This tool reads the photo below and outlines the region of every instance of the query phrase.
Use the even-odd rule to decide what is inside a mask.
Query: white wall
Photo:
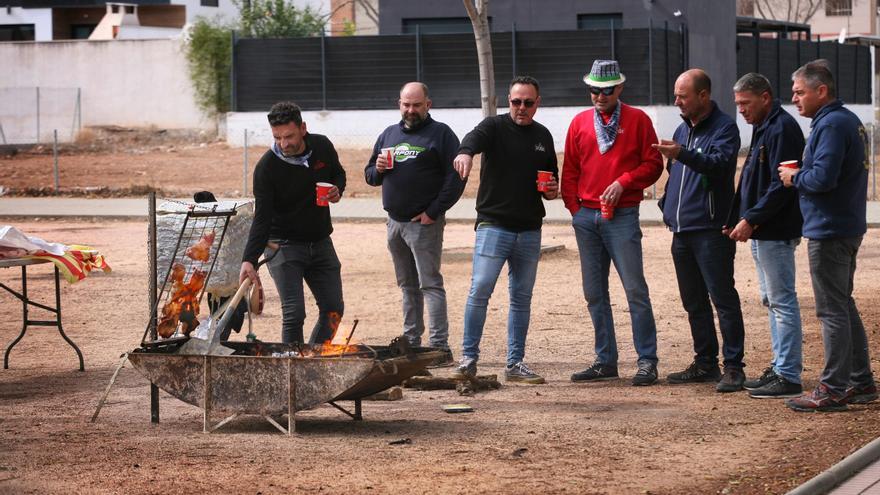
[[[400,120],[400,113],[395,109],[388,110],[314,111],[303,112],[303,118],[311,132],[328,135],[338,148],[371,148],[379,134],[388,126]],[[232,146],[242,146],[246,128],[250,145],[258,144],[268,146],[272,139],[265,112],[232,112],[227,114],[226,127],[226,140]],[[569,123],[575,115],[585,109],[581,107],[541,107],[535,116],[536,120],[547,127],[553,136],[557,152],[562,152]],[[481,109],[432,109],[431,114],[434,119],[448,124],[460,139],[481,120]],[[658,137],[671,139],[675,130],[682,122],[678,109],[673,106],[647,106],[642,108],[653,121]],[[867,124],[873,122],[872,105],[846,105]],[[752,128],[737,114],[737,120],[743,148],[747,147],[751,139]],[[784,109],[795,116],[806,136],[809,132],[810,120],[798,116],[795,108],[791,105],[783,105]]]
[[[47,41],[52,39],[52,16],[51,9],[26,9],[19,7],[12,7],[8,14],[6,8],[0,8],[0,25],[27,24],[34,24],[35,30],[35,41]]]
[[[0,63],[6,70],[0,70],[0,88],[82,88],[82,125],[154,126],[172,128],[213,128],[213,122],[205,120],[195,104],[182,44],[179,40],[115,40],[111,41],[57,41],[37,43],[0,43]],[[3,122],[4,130],[16,122]]]

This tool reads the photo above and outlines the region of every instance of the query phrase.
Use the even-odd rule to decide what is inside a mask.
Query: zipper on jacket
[[[678,201],[676,213],[676,232],[681,232],[680,221],[680,211],[682,200],[683,187],[685,172],[686,174],[689,168],[682,163],[682,171]],[[691,149],[693,143],[692,142],[694,131],[694,127],[690,127],[688,134],[688,138],[686,147],[687,151]]]

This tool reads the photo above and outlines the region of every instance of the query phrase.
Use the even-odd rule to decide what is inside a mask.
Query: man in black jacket
[[[309,343],[322,343],[332,338],[335,328],[343,314],[343,303],[340,264],[330,237],[332,229],[329,207],[317,205],[316,183],[321,182],[333,184],[326,196],[327,201],[337,203],[346,185],[345,171],[340,164],[336,150],[328,138],[322,135],[308,133],[299,107],[291,102],[279,102],[272,106],[268,115],[274,142],[255,167],[253,183],[255,211],[241,266],[240,280],[247,278],[259,284],[259,277],[254,267],[270,239],[280,245],[280,252],[267,264],[282,302],[282,343],[303,342],[303,324],[306,316],[302,281],[307,282],[316,300],[319,313]]]
[[[769,81],[760,73],[748,73],[738,80],[733,88],[738,112],[754,128],[748,156],[743,166],[738,187],[725,231],[731,239],[742,242],[752,239],[751,250],[757,269],[760,293],[763,304],[769,308],[769,321],[773,360],[758,379],[745,381],[744,386],[753,398],[781,398],[798,396],[802,391],[801,379],[802,365],[802,334],[800,312],[795,283],[795,251],[800,242],[803,219],[800,212],[796,190],[782,186],[777,170],[781,163],[794,161],[796,167],[804,149],[803,133],[794,118],[782,109],[780,101],[774,99]]]
[[[674,89],[675,103],[680,109],[684,122],[676,129],[673,140],[663,140],[654,146],[669,161],[666,192],[659,202],[665,224],[673,231],[672,254],[682,302],[687,313],[694,344],[694,361],[685,370],[667,375],[668,383],[717,382],[716,390],[723,393],[741,390],[743,385],[744,327],[739,298],[734,279],[735,242],[721,233],[734,196],[734,178],[740,139],[736,122],[720,110],[711,98],[711,81],[703,70],[691,69],[678,76]],[[717,312],[723,342],[724,374],[718,370],[718,342],[712,308],[713,303]]]
[[[540,103],[538,81],[526,75],[513,78],[509,91],[509,113],[485,119],[464,137],[454,164],[462,178],[466,178],[472,169],[474,155],[482,153],[479,190],[477,196],[476,238],[473,258],[472,279],[464,316],[463,356],[455,375],[475,376],[480,342],[485,322],[488,303],[503,265],[508,263],[510,303],[508,319],[508,344],[506,377],[508,381],[536,384],[544,383],[544,379],[523,363],[530,313],[531,300],[540,252],[542,220],[546,213],[541,198],[554,199],[558,194],[558,166],[552,137],[546,128],[532,119]],[[536,183],[538,170],[552,172],[553,179],[547,183],[545,192],[539,191]]]
[[[382,187],[383,207],[388,212],[387,229],[387,242],[394,266],[398,285],[402,292],[403,320],[404,334],[412,346],[419,346],[425,329],[424,312],[426,305],[428,312],[430,346],[448,351],[446,356],[435,362],[435,367],[454,364],[448,344],[448,321],[446,295],[443,278],[440,271],[446,211],[459,199],[465,185],[452,165],[460,142],[448,125],[433,120],[429,113],[431,105],[427,86],[420,82],[409,82],[401,88],[398,102],[402,119],[384,130],[375,143],[372,156],[365,168],[365,179],[369,185]],[[384,148],[394,148],[391,164],[380,152]]]

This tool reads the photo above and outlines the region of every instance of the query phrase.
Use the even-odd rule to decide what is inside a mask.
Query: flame
[[[342,334],[349,335],[350,329],[339,333],[342,316],[338,313],[332,312],[327,313],[328,323],[332,331],[330,339],[324,342],[319,346],[313,346],[311,356],[326,356],[343,355],[347,353],[355,353],[363,349],[356,342],[350,342],[346,345],[344,339],[341,335],[337,338],[337,334]]]

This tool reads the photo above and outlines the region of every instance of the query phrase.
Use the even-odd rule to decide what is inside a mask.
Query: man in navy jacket
[[[784,187],[776,171],[781,162],[792,161],[797,165],[804,149],[803,133],[795,119],[781,108],[781,103],[773,98],[772,89],[766,77],[757,73],[748,73],[738,80],[733,88],[737,108],[747,123],[754,127],[748,156],[743,166],[738,189],[728,219],[726,232],[731,239],[741,242],[751,241],[751,252],[756,265],[762,303],[768,308],[772,355],[771,363],[757,379],[745,381],[744,385],[752,398],[775,398],[794,397],[801,394],[802,350],[802,334],[800,312],[796,289],[795,251],[800,242],[802,219],[796,193],[793,189]]]
[[[402,119],[385,129],[375,143],[372,156],[365,168],[365,179],[368,184],[382,187],[383,207],[388,212],[387,229],[387,244],[394,266],[398,285],[402,292],[403,321],[404,335],[412,346],[420,346],[425,327],[423,313],[427,306],[429,326],[429,342],[431,346],[447,351],[445,356],[433,364],[438,366],[454,364],[448,344],[448,320],[446,294],[440,269],[446,211],[458,201],[465,185],[453,166],[453,160],[460,145],[459,140],[447,125],[432,119],[429,113],[431,105],[427,86],[420,82],[409,82],[401,88],[398,102]],[[379,150],[388,147],[395,148],[392,157],[394,163],[388,163]]]
[[[821,323],[825,353],[825,365],[817,387],[812,392],[785,401],[788,407],[797,411],[839,411],[847,409],[847,403],[866,403],[878,399],[877,391],[871,370],[866,333],[852,294],[857,255],[866,227],[866,200],[868,160],[865,153],[867,137],[865,129],[857,117],[837,99],[834,80],[824,60],[807,63],[792,74],[793,102],[802,116],[812,118],[811,130],[803,156],[802,169],[778,168],[784,186],[797,188],[804,220],[803,235],[809,239],[808,254],[817,315]]]
[[[718,382],[717,392],[734,392],[742,389],[745,376],[743,371],[744,329],[739,296],[734,284],[735,242],[722,233],[733,198],[737,155],[740,145],[739,131],[734,120],[720,110],[711,98],[711,81],[704,71],[692,68],[679,76],[674,87],[675,104],[681,111],[684,122],[675,131],[673,140],[663,140],[654,145],[668,161],[669,178],[664,196],[660,201],[664,222],[673,232],[672,253],[683,306],[687,312],[694,345],[695,359],[684,371],[669,374],[666,379],[671,383]],[[718,345],[710,297],[717,311],[723,342],[724,372],[722,377],[718,367]]]

